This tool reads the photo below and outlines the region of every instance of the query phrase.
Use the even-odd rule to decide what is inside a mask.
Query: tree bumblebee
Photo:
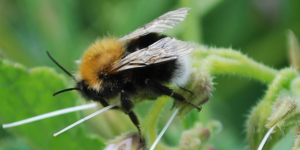
[[[120,100],[120,105],[114,108],[120,109],[129,116],[131,120],[137,128],[140,135],[141,135],[140,125],[137,116],[132,110],[135,101],[139,99],[152,99],[154,100],[163,95],[171,97],[177,101],[186,103],[200,110],[201,108],[185,99],[184,97],[166,86],[165,85],[172,82],[179,85],[185,83],[189,77],[189,71],[186,67],[187,63],[184,59],[184,56],[193,50],[190,44],[164,35],[158,34],[166,29],[173,28],[176,24],[185,19],[187,12],[190,8],[181,8],[166,13],[149,23],[137,29],[131,33],[119,39],[110,37],[98,40],[85,51],[80,61],[77,74],[73,76],[47,53],[53,62],[57,65],[66,73],[74,79],[76,83],[76,87],[58,91],[55,95],[66,91],[77,90],[84,98],[101,103],[104,107],[110,105],[111,101],[116,100]]]

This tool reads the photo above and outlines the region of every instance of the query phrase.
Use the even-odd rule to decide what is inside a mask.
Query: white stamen
[[[257,150],[262,150],[262,149],[266,142],[268,138],[276,126],[275,125],[271,127],[264,137]]]
[[[150,149],[150,150],[154,150],[155,147],[158,143],[165,132],[173,120],[174,118],[177,114],[179,110],[180,109],[176,109],[173,113],[172,115],[163,129],[160,133],[158,137],[157,137],[155,141],[152,145]]]
[[[119,104],[120,104],[120,102],[116,102],[118,103],[113,104],[103,108],[104,109],[101,109],[81,119],[65,128],[58,132],[53,135],[56,136],[75,126],[95,116],[101,113],[114,107]]]
[[[98,104],[96,103],[90,103],[92,104],[87,104],[79,106],[72,107],[59,110],[44,114],[30,118],[23,120],[7,124],[2,124],[3,128],[7,128],[16,126],[32,122],[48,118],[64,114],[77,111],[93,108],[97,107]]]

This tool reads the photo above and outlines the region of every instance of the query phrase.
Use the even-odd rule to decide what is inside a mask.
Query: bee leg
[[[105,107],[109,105],[107,101],[101,98],[98,99],[102,106]]]
[[[147,79],[145,82],[151,90],[160,95],[166,95],[171,97],[178,101],[180,101],[188,104],[198,109],[199,112],[201,110],[201,107],[198,106],[185,99],[183,96],[177,93],[165,86],[161,84],[151,80]]]
[[[121,105],[124,112],[129,116],[131,120],[138,130],[140,138],[140,142],[142,142],[142,136],[141,132],[140,125],[138,118],[134,112],[132,111],[133,105],[132,101],[129,98],[125,91],[126,90],[121,90]]]
[[[183,87],[177,85],[180,89],[186,92],[190,93],[191,97],[192,96],[196,94],[190,90],[187,89]]]
[[[134,124],[138,130],[140,138],[140,142],[143,142],[142,134],[141,133],[140,124],[138,118],[134,112],[132,111],[131,110],[128,114],[131,120]]]
[[[105,107],[109,106],[109,103],[105,100],[101,98],[98,99],[102,106]],[[110,108],[113,109],[119,109],[118,106],[114,106],[116,107]]]

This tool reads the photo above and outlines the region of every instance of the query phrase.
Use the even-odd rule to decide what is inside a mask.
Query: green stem
[[[296,96],[298,98],[300,98],[300,92],[299,94],[300,88],[300,78],[298,78],[294,79],[291,83],[291,87],[290,87],[292,94]]]
[[[142,129],[144,133],[149,136],[149,145],[150,147],[157,137],[157,124],[159,116],[165,107],[169,99],[171,98],[167,97],[161,97],[157,99],[146,117],[142,125]],[[159,142],[155,149],[158,150],[177,150],[177,148],[172,148],[164,145],[160,143]]]
[[[240,52],[234,51],[230,49],[217,49],[211,48],[209,49],[205,47],[200,47],[199,49],[195,50],[194,49],[193,55],[195,62],[194,60],[193,66],[198,67],[199,67],[200,70],[204,71],[208,71],[208,73],[212,75],[215,74],[228,74],[241,75],[256,79],[263,82],[267,83],[271,83],[274,79],[278,71],[269,67],[268,67],[256,62],[242,54]],[[198,61],[200,57],[204,60],[202,61]]]
[[[169,98],[165,97],[161,97],[157,99],[152,107],[149,112],[144,121],[142,125],[143,132],[148,134],[149,136],[150,143],[152,143],[154,142],[157,135],[156,125],[160,114],[163,109],[165,106]]]
[[[298,75],[297,71],[291,68],[287,68],[282,70],[281,70],[274,80],[272,84],[269,85],[268,90],[263,100],[264,101],[270,102],[274,102],[276,99],[279,93],[279,91],[283,89],[284,88],[289,89],[289,85],[291,84],[292,80],[296,78]]]

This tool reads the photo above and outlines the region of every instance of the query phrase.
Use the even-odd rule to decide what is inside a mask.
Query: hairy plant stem
[[[217,74],[240,75],[259,80],[260,81],[266,83],[271,83],[275,77],[278,72],[277,70],[273,69],[262,64],[256,62],[239,52],[231,49],[225,49],[209,48],[202,46],[201,47],[197,49],[192,52],[194,60],[195,60],[192,65],[198,68],[202,71],[208,71],[208,73],[212,75]],[[199,62],[199,58],[204,60]]]

